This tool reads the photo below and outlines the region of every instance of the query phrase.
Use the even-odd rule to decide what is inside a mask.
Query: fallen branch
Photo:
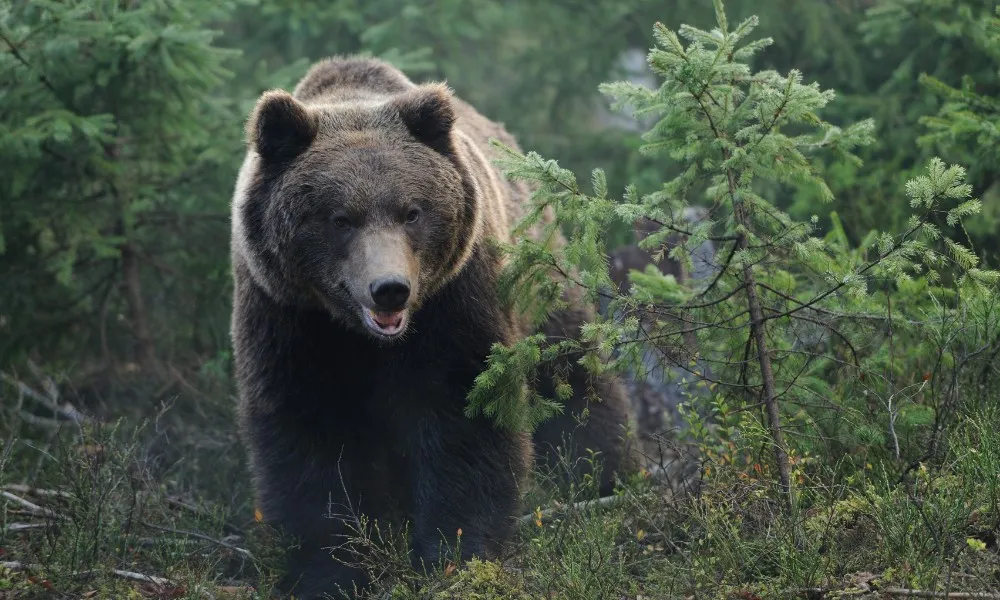
[[[522,516],[518,519],[520,523],[525,524],[531,523],[538,519],[544,520],[551,519],[554,515],[564,514],[572,511],[583,510],[594,507],[611,507],[616,505],[622,501],[622,496],[607,496],[592,500],[582,501],[569,505],[552,508],[541,511],[540,514],[536,512],[532,512]]]
[[[40,506],[13,494],[7,491],[0,491],[0,496],[18,504],[32,513],[52,518],[62,518],[62,516],[51,510]]]
[[[9,533],[35,529],[43,529],[51,527],[51,523],[12,523],[4,526],[3,531]]]
[[[30,425],[41,427],[57,429],[62,427],[67,421],[53,418],[40,417],[24,410],[18,410],[18,416],[21,421]]]
[[[880,590],[881,594],[897,597],[930,598],[938,598],[950,600],[1000,600],[1000,594],[985,592],[943,592],[902,588],[891,587]]]
[[[231,550],[240,554],[251,560],[255,559],[249,550],[234,545],[224,541],[196,531],[175,529],[161,526],[146,522],[142,524],[149,528],[171,534],[194,538],[206,541]]]
[[[31,496],[44,497],[57,497],[70,499],[74,496],[68,492],[57,490],[52,490],[37,488],[30,486],[18,484],[9,484],[0,486],[0,490]]]
[[[29,361],[28,366],[32,373],[41,384],[43,392],[36,390],[22,381],[6,373],[0,373],[0,379],[18,390],[19,398],[18,407],[19,409],[24,398],[32,399],[57,415],[62,416],[78,425],[88,422],[90,418],[67,401],[61,401],[57,386],[52,378],[45,375],[33,362]],[[49,420],[32,415],[25,418],[39,424],[50,425]]]
[[[170,544],[180,546],[189,546],[203,543],[200,540],[192,538],[149,537],[143,537],[136,540],[135,545],[141,547],[157,547],[166,544]]]
[[[107,572],[115,576],[131,580],[162,586],[173,585],[170,580],[162,577],[147,575],[141,573],[121,570],[117,569],[112,569]],[[23,563],[19,561],[5,561],[0,563],[0,568],[18,572],[42,570],[42,565],[31,563]],[[82,577],[92,575],[100,571],[94,570],[88,570],[80,572],[72,573],[72,577]]]
[[[170,586],[174,584],[168,579],[156,576],[146,575],[141,573],[114,569],[109,571],[116,576],[127,579],[140,582],[149,583],[160,586]]]
[[[19,561],[0,561],[0,568],[17,572],[24,571],[37,570],[41,569],[41,564],[23,563]]]

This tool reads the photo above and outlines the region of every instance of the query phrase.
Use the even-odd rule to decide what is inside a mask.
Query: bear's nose
[[[378,308],[387,311],[397,311],[403,308],[410,294],[410,287],[409,283],[405,278],[398,276],[391,276],[378,279],[372,282],[369,287],[371,296],[374,302]]]

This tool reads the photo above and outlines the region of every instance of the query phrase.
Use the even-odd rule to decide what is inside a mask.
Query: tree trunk
[[[141,369],[145,372],[153,374],[160,374],[160,365],[157,357],[148,317],[143,298],[140,277],[139,259],[131,242],[126,242],[121,247],[122,265],[125,288],[133,334],[135,339],[135,358]]]
[[[758,295],[752,266],[748,264],[743,269],[743,282],[747,297],[751,331],[757,350],[757,359],[760,367],[765,408],[782,490],[786,498],[789,514],[794,514],[796,505],[790,472],[790,463],[782,433],[775,381],[766,335],[765,320]],[[749,219],[745,203],[739,200],[734,172],[728,171],[729,187],[736,222],[741,229],[737,243],[740,250],[746,250],[749,244],[746,232],[749,228]]]

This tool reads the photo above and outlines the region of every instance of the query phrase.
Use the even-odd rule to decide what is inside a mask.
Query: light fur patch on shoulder
[[[490,233],[502,241],[509,241],[510,233],[510,226],[507,212],[506,199],[496,167],[489,161],[477,145],[463,132],[455,130],[456,137],[464,144],[469,153],[470,159],[478,163],[478,172],[486,173],[488,190],[480,190],[482,195],[479,210],[480,214],[478,220],[483,220],[482,202],[493,200],[495,204],[497,219],[490,219]]]
[[[242,258],[254,281],[259,285],[272,297],[277,297],[264,268],[254,250],[255,244],[249,237],[243,222],[243,210],[250,198],[249,190],[258,168],[259,157],[254,151],[249,151],[239,171],[231,204],[231,248],[233,253],[238,255]]]

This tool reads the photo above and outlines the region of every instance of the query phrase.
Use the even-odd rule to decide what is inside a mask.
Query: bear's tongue
[[[401,325],[405,311],[400,311],[387,313],[383,312],[373,311],[371,313],[376,324],[385,329],[393,329],[397,328]]]

